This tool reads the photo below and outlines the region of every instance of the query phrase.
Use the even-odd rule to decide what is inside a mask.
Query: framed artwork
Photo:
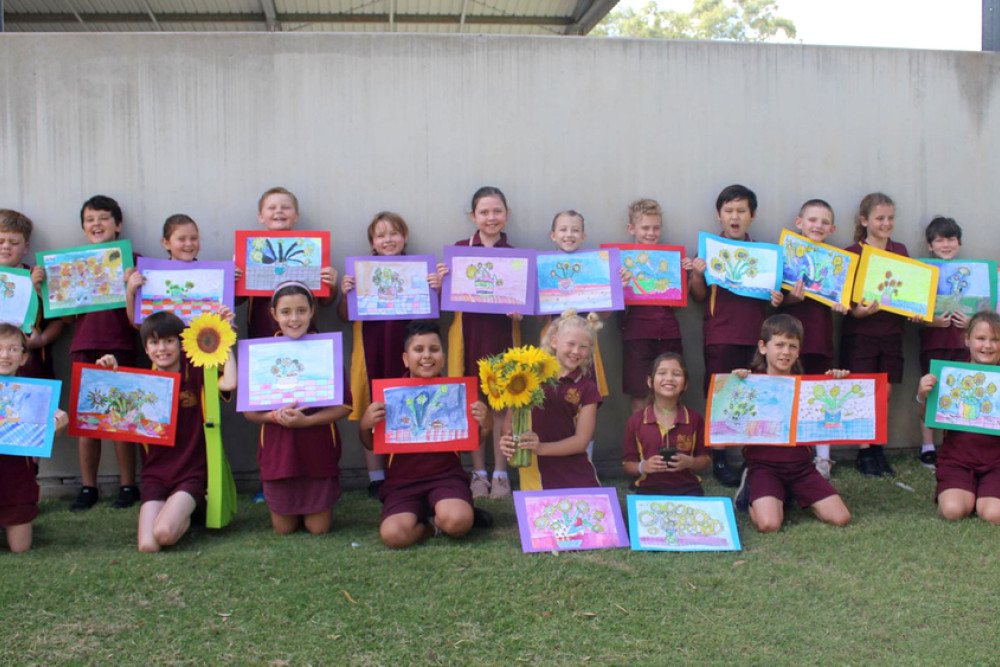
[[[542,252],[537,253],[538,299],[537,314],[560,314],[568,308],[574,308],[582,312],[624,310],[624,296],[619,272],[620,260],[618,248],[607,249],[566,253],[560,251]]]
[[[375,426],[374,435],[374,453],[379,454],[427,452],[472,451],[479,447],[479,427],[472,415],[472,406],[478,399],[476,379],[471,377],[448,378],[443,377],[430,379],[410,378],[372,380],[373,401],[382,401],[386,407],[386,419]]]
[[[620,506],[615,488],[572,488],[535,491],[514,491],[514,502],[523,552],[578,550],[624,547],[629,545]]]
[[[757,242],[736,241],[706,232],[699,232],[698,256],[704,259],[707,265],[705,273],[705,277],[707,285],[718,285],[731,292],[738,295],[770,301],[771,296],[770,292],[780,290],[782,278],[783,250],[781,245]]]
[[[935,304],[933,312],[933,316],[940,316],[946,313],[960,313],[969,317],[982,310],[996,311],[997,307],[997,262],[992,260],[941,260],[932,258],[920,261],[937,267],[939,271]]]
[[[115,371],[91,364],[73,363],[69,411],[69,435],[170,446],[174,446],[181,375],[176,373],[120,367]]]
[[[846,378],[837,380],[825,375],[801,376],[800,381],[795,438],[797,444],[819,443],[824,444],[883,444],[887,442],[887,374],[852,374]]]
[[[534,300],[536,280],[535,267],[536,251],[527,249],[491,248],[456,246],[445,246],[443,250],[443,262],[450,270],[443,278],[441,309],[447,311],[502,314],[517,313],[529,315],[534,313]]]
[[[133,266],[133,255],[130,240],[119,240],[113,242],[75,247],[49,252],[36,252],[36,263],[45,269],[46,279],[42,284],[42,298],[44,315],[49,318],[126,307],[125,271]]]
[[[939,428],[995,435],[1000,434],[1000,406],[997,392],[1000,387],[1000,367],[950,361],[930,360],[930,373],[937,377],[938,381],[926,400],[925,425],[931,428]]]
[[[741,546],[731,498],[725,497],[659,496],[631,494],[627,496],[627,505],[630,543],[632,551],[741,551]]]
[[[0,267],[0,322],[11,324],[18,327],[30,336],[32,326],[36,322],[39,305],[38,297],[31,280],[30,270],[20,268]]]
[[[687,281],[686,274],[681,265],[686,255],[684,246],[635,244],[602,244],[601,248],[618,248],[621,265],[632,274],[632,278],[624,289],[624,305],[662,305],[683,307],[687,305]]]
[[[744,380],[733,374],[716,374],[712,376],[706,408],[706,445],[711,446],[744,445],[794,445],[794,431],[792,427],[797,406],[798,380],[797,376],[786,376],[750,375]]]
[[[277,409],[296,401],[299,407],[315,407],[343,405],[344,386],[343,352],[342,333],[307,334],[296,340],[281,336],[270,338],[238,340],[238,372],[237,411],[245,412]]]
[[[223,306],[234,309],[235,264],[229,261],[200,261],[188,262],[138,257],[136,264],[136,269],[146,277],[146,283],[140,287],[135,296],[134,313],[135,323],[139,324],[152,314],[161,311],[172,312],[183,320],[186,325],[202,314],[215,313]]]
[[[880,309],[905,316],[916,317],[931,321],[934,315],[939,270],[937,266],[872,247],[866,244],[863,248],[853,292],[853,301],[866,304],[878,299]]]
[[[783,229],[779,240],[784,252],[782,287],[790,291],[799,280],[803,280],[805,296],[829,306],[839,304],[849,309],[851,305],[851,291],[860,259],[859,255],[839,249],[833,246],[812,241],[806,237]]]
[[[385,257],[371,256],[346,258],[346,273],[355,277],[355,288],[346,294],[350,321],[431,318],[436,320],[439,316],[438,296],[436,290],[431,290],[426,277],[436,271],[436,259],[431,255]]]
[[[330,287],[320,282],[321,269],[330,266],[330,232],[284,231],[236,231],[235,264],[243,273],[242,277],[236,284],[236,296],[270,296],[278,285],[287,281],[297,281],[303,283],[318,297],[330,296]]]
[[[58,406],[62,382],[55,380],[12,377],[1,377],[0,382],[0,454],[30,456],[42,458],[51,458],[55,431],[54,416]]]

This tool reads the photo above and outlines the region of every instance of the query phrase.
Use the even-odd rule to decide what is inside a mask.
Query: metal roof
[[[585,35],[617,4],[617,0],[204,0],[0,0],[3,11],[2,29],[7,32],[108,32],[309,31],[352,32],[408,32]]]

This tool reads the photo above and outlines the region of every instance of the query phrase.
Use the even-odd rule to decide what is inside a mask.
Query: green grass
[[[632,552],[626,549],[554,554],[521,554],[511,502],[484,502],[495,514],[497,527],[459,540],[440,538],[399,553],[384,549],[377,536],[379,505],[359,491],[344,494],[330,535],[278,537],[269,530],[266,508],[242,497],[238,518],[224,531],[195,530],[173,549],[154,555],[139,554],[134,547],[136,510],[113,511],[105,504],[83,515],[70,515],[63,501],[44,501],[31,552],[18,556],[0,552],[0,664],[291,664],[657,664],[728,665],[997,664],[1000,633],[996,599],[1000,590],[1000,529],[977,519],[949,523],[938,518],[932,501],[933,476],[908,457],[894,461],[910,493],[888,480],[865,480],[841,463],[834,480],[855,517],[844,530],[821,525],[808,514],[794,509],[780,534],[756,534],[744,514],[739,520],[744,552],[700,554]]]

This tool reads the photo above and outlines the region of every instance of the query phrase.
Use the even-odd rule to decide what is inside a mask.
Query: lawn
[[[842,463],[835,471],[835,482],[855,516],[844,530],[824,526],[795,509],[780,534],[755,534],[745,515],[738,517],[745,550],[739,553],[689,554],[634,552],[624,549],[554,554],[521,554],[511,502],[488,501],[498,526],[457,541],[439,537],[407,551],[391,552],[382,546],[376,530],[380,506],[359,491],[346,493],[338,507],[334,532],[325,536],[275,536],[269,529],[266,508],[241,497],[237,520],[223,531],[196,529],[176,547],[160,554],[140,555],[134,545],[137,510],[113,511],[105,504],[81,516],[68,513],[65,501],[44,501],[32,552],[18,556],[0,552],[1,663],[21,665],[86,664],[256,664],[260,665],[373,664],[649,664],[706,665],[997,664],[1000,657],[1000,617],[998,613],[1000,529],[977,519],[951,523],[938,519],[932,502],[933,477],[910,456],[895,459],[897,480],[866,480]]]

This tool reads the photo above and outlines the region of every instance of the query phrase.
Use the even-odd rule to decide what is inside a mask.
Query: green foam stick
[[[229,523],[236,512],[237,504],[236,485],[221,441],[220,418],[220,401],[218,385],[218,367],[204,367],[205,433],[208,469],[208,490],[206,514],[206,528],[222,528]]]

